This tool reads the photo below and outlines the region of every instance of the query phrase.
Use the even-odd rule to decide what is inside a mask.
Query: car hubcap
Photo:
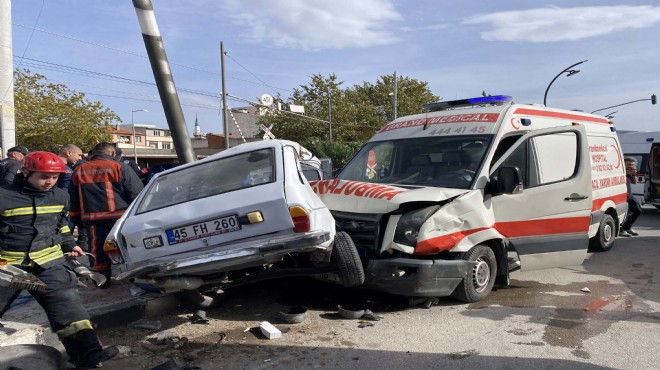
[[[490,278],[490,267],[486,261],[482,257],[476,260],[477,265],[473,268],[473,283],[474,287],[477,291],[481,291],[485,289],[489,282]]]
[[[608,241],[612,239],[613,235],[613,229],[611,225],[609,224],[605,224],[603,229],[603,233],[605,241]]]

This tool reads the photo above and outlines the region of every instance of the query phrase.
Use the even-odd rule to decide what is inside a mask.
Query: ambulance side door
[[[592,203],[591,171],[585,126],[578,125],[551,128],[534,131],[526,134],[516,141],[491,168],[491,176],[496,173],[500,167],[517,167],[520,171],[523,187],[511,194],[493,194],[491,199],[495,222],[494,227],[507,238],[510,247],[517,251],[521,264],[521,270],[531,270],[581,264],[586,256],[589,238],[588,234],[590,222]]]

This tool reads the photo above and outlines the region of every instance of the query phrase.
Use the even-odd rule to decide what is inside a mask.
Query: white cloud
[[[401,15],[394,9],[393,0],[337,0],[333,1],[315,0],[282,0],[275,2],[266,2],[259,0],[229,0],[224,4],[234,24],[245,26],[247,30],[243,36],[252,42],[269,43],[282,47],[310,50],[336,49],[356,47],[366,47],[395,43],[398,39],[391,23],[402,19]]]
[[[405,32],[429,31],[441,30],[446,29],[450,27],[450,24],[440,23],[439,24],[435,24],[427,26],[415,27],[402,27],[401,30]]]
[[[544,8],[515,11],[510,11],[476,15],[465,19],[462,23],[477,25],[483,24],[490,25],[492,29],[481,33],[482,38],[489,41],[521,41],[538,42],[571,41],[591,37],[600,36],[628,29],[635,29],[648,27],[660,21],[660,7],[646,6],[604,6],[565,8]]]

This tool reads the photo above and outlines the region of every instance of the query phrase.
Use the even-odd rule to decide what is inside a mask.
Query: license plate
[[[166,230],[166,234],[170,245],[176,244],[220,234],[224,234],[242,229],[241,228],[236,215],[226,217],[220,218],[172,229]]]

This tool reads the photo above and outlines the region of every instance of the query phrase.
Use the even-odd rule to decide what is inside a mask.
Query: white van
[[[365,265],[365,285],[374,289],[407,296],[449,296],[468,302],[481,300],[489,294],[494,284],[508,285],[510,271],[518,267],[529,270],[581,264],[588,250],[605,251],[611,248],[627,210],[625,168],[619,143],[613,126],[605,117],[532,105],[513,104],[509,96],[491,96],[429,104],[427,113],[400,118],[388,124],[375,134],[334,179],[314,182],[312,187],[332,212],[339,229],[348,233],[356,244]]]
[[[637,183],[631,185],[632,193],[640,204],[648,203],[660,208],[660,174],[660,157],[655,157],[655,162],[651,148],[660,146],[660,132],[654,131],[652,132],[628,132],[619,134],[619,138],[623,152],[625,157],[634,157],[637,161]],[[651,182],[651,178],[656,180]],[[650,170],[655,170],[655,175],[654,172]]]

